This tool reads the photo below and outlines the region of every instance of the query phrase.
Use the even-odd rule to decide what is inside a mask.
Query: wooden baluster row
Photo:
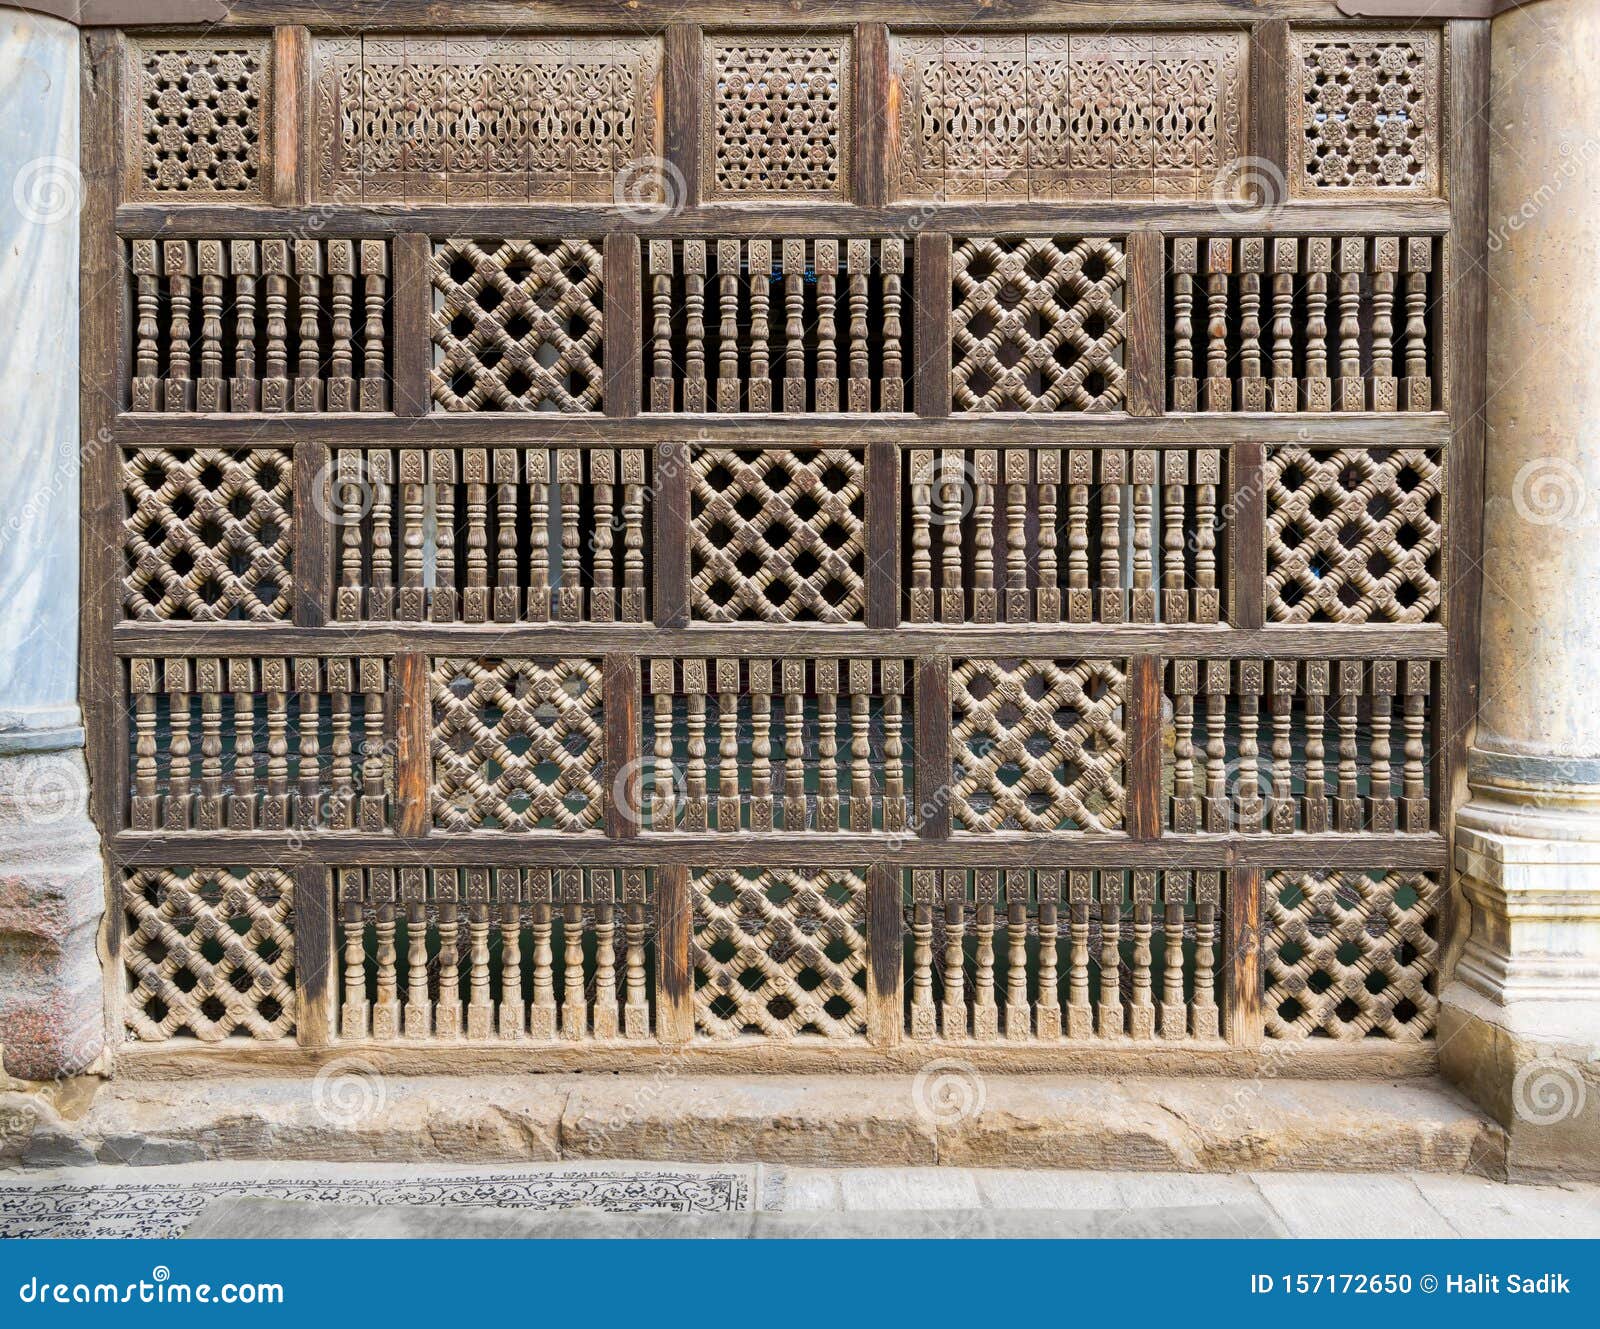
[[[388,303],[388,241],[331,239],[165,240],[130,241],[135,313],[130,400],[132,411],[199,412],[385,412],[389,407],[389,372],[386,346]],[[362,314],[357,335],[357,278]]]
[[[279,830],[309,827],[382,829],[386,824],[383,768],[364,761],[359,773],[351,757],[360,743],[382,748],[382,706],[371,701],[386,690],[382,659],[350,659],[173,657],[129,661],[134,760],[129,821],[133,830]],[[330,738],[324,751],[321,710],[326,697]],[[295,754],[296,794],[290,800],[290,743]],[[160,700],[167,700],[164,742]],[[364,693],[359,716],[353,699]],[[256,740],[264,720],[264,747]]]
[[[644,556],[645,453],[643,449],[557,449],[460,449],[460,476],[454,449],[338,449],[332,486],[339,562],[335,615],[340,622],[395,617],[405,621],[466,622],[643,622],[647,609]],[[584,493],[590,497],[589,537],[585,548]],[[399,545],[398,588],[393,582],[395,545]],[[398,474],[398,505],[390,485]],[[552,511],[558,525],[551,541]]]
[[[642,869],[399,868],[382,867],[337,869],[336,887],[343,938],[340,953],[343,971],[340,1031],[345,1039],[600,1041],[649,1039],[653,1030],[646,987],[645,874]],[[557,921],[561,925],[559,991],[554,938]],[[367,918],[373,919],[373,951],[367,954]],[[626,921],[619,934],[619,906]],[[369,980],[377,1000],[368,1001]]]
[[[1427,784],[1428,707],[1434,669],[1429,661],[1177,660],[1171,666],[1174,743],[1170,826],[1178,832],[1313,833],[1425,833],[1431,829],[1431,807]],[[1395,697],[1400,696],[1400,762],[1396,763]]]
[[[648,813],[652,830],[719,831],[899,831],[907,826],[908,774],[903,733],[906,681],[904,660],[783,659],[651,660],[646,678],[652,714],[645,728],[653,736]],[[713,733],[717,754],[714,771],[708,757]],[[748,765],[740,747],[743,735],[749,738]]]
[[[767,413],[777,408],[788,414],[897,412],[905,410],[903,327],[905,244],[899,237],[874,240],[739,239],[650,241],[647,258],[650,300],[650,409],[655,412]],[[674,328],[675,280],[682,277],[682,332]],[[879,362],[875,402],[870,349],[876,344]],[[872,300],[874,284],[879,294],[875,317]]]
[[[1254,238],[1174,238],[1169,261],[1170,399],[1173,411],[1425,411],[1435,409],[1429,366],[1433,352],[1428,317],[1434,242],[1431,237],[1319,237]],[[1397,355],[1404,373],[1395,377]]]
[[[1054,1041],[1061,1038],[1214,1039],[1218,1036],[1215,966],[1221,873],[1033,869],[915,870],[911,874],[908,1036],[915,1040],[972,1038],[978,1041]],[[1063,1019],[1060,947],[1066,945],[1066,1001]],[[943,947],[936,948],[935,912],[942,918]],[[1030,921],[1036,937],[1033,961],[1028,960]],[[1091,986],[1091,958],[1099,969],[1099,983]],[[1069,916],[1065,933],[1059,923],[1063,902]],[[1006,964],[1003,978],[996,966],[1003,947]]]

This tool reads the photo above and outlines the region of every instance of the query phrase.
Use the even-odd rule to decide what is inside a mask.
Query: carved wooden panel
[[[642,622],[646,620],[647,468],[645,449],[514,447],[439,449],[341,448],[334,452],[329,489],[337,559],[336,619],[347,622],[392,619],[441,622]]]
[[[1347,448],[1333,449],[1286,446],[1267,449],[1267,614],[1276,622],[1419,623],[1436,620],[1440,607],[1443,464],[1440,455],[1420,449]]]
[[[598,826],[603,812],[604,713],[599,663],[587,660],[477,659],[435,658],[431,675],[433,780],[431,793],[435,826],[447,831],[552,829],[576,832]]]
[[[1262,892],[1265,1027],[1268,1037],[1286,1039],[1317,1037],[1350,1040],[1370,1037],[1412,1041],[1432,1036],[1437,1016],[1438,909],[1441,891],[1433,874],[1398,870],[1274,873],[1264,880]]]
[[[126,986],[122,1009],[128,1035],[143,1041],[161,1041],[178,1036],[212,1043],[231,1038],[275,1041],[294,1035],[296,1014],[293,881],[277,868],[237,869],[194,868],[138,868],[122,874],[120,903],[124,916],[121,956]]]
[[[899,237],[879,239],[720,239],[650,240],[648,246],[650,410],[662,412],[870,413],[906,410],[909,365],[906,246]]]
[[[845,36],[809,35],[803,40],[771,40],[758,36],[711,34],[704,39],[703,137],[707,191],[713,196],[770,200],[791,196],[844,196],[848,194],[853,105],[851,41]]]
[[[952,258],[953,296],[951,313],[953,410],[957,412],[1022,411],[1112,411],[1122,409],[1126,379],[1123,363],[1125,257],[1119,241],[1092,238],[965,238],[956,243]]]
[[[344,1039],[463,1041],[603,1042],[649,1040],[654,1025],[646,968],[653,960],[655,930],[649,872],[642,869],[377,866],[339,868],[333,872],[339,921],[339,1030]]]
[[[130,402],[134,411],[201,412],[339,412],[388,410],[390,369],[386,347],[391,319],[387,241],[330,239],[204,240],[136,240],[129,242],[135,321]]]
[[[906,923],[912,941],[906,964],[907,1031],[913,1040],[964,1038],[1021,1043],[1108,1038],[1215,1041],[1219,1036],[1218,982],[1223,875],[1215,871],[1032,868],[919,869],[907,873],[910,887]]]
[[[1221,602],[1217,553],[1222,454],[1218,449],[1071,449],[906,449],[910,549],[904,617],[914,623],[1218,622]]]
[[[1421,27],[1405,30],[1295,30],[1294,40],[1300,94],[1291,107],[1298,145],[1296,186],[1303,191],[1337,190],[1361,193],[1438,193],[1440,189],[1440,34]]]
[[[653,831],[904,831],[912,772],[908,727],[911,713],[905,660],[723,658],[713,659],[652,659],[646,672],[643,737],[648,805],[639,811]]]
[[[383,658],[171,657],[161,660],[137,657],[128,661],[131,713],[127,717],[132,755],[131,828],[144,831],[279,831],[314,828],[380,830],[388,824],[389,751],[385,734],[386,666]]]
[[[655,36],[341,37],[315,41],[311,140],[316,197],[344,202],[654,202],[660,200],[661,40]]]
[[[1350,236],[1174,238],[1169,242],[1170,316],[1168,345],[1171,408],[1178,411],[1428,411],[1435,408],[1434,362],[1439,352],[1443,314],[1436,300],[1434,237]]]
[[[127,618],[207,622],[223,620],[282,621],[290,615],[292,592],[291,456],[285,451],[271,447],[239,450],[142,448],[126,450],[123,469],[125,498],[123,604]]]
[[[841,1039],[866,1035],[866,995],[865,882],[861,873],[847,868],[753,869],[727,868],[692,872],[695,1029],[700,1038],[728,1039],[749,1035],[781,1040],[809,1034]]]
[[[1309,833],[1396,832],[1424,834],[1433,828],[1430,794],[1433,778],[1431,754],[1435,680],[1433,663],[1426,660],[1215,660],[1173,660],[1168,671],[1175,729],[1170,809],[1172,829],[1181,832]]]
[[[692,453],[691,530],[691,598],[694,618],[717,622],[752,620],[771,622],[805,621],[839,623],[859,620],[864,606],[864,462],[860,449],[797,450],[701,448]]]
[[[546,405],[567,412],[598,412],[602,398],[602,317],[603,257],[598,243],[579,239],[550,241],[449,239],[436,245],[432,264],[433,308],[431,321],[434,361],[429,377],[433,408],[452,411],[536,410]]]
[[[124,192],[128,198],[263,201],[270,183],[272,103],[271,40],[264,37],[186,37],[138,39],[130,42],[128,140],[125,146]]]
[[[1122,714],[1124,677],[1121,666],[1109,661],[959,659],[952,662],[950,689],[953,722],[951,810],[954,828],[964,831],[1109,831],[1120,826],[1124,809],[1123,762],[1125,737]]]
[[[1246,44],[1245,34],[962,34],[895,37],[894,71],[899,94],[898,175],[902,190],[908,197],[971,198],[985,201],[1206,196],[1244,151]]]

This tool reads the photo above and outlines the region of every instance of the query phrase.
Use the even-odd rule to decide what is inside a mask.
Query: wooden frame
[[[84,693],[95,809],[113,863],[112,954],[119,953],[121,872],[129,865],[282,865],[296,884],[302,946],[300,1039],[309,1048],[341,1040],[332,991],[340,918],[326,866],[653,868],[656,1039],[670,1044],[694,1039],[693,871],[752,862],[861,868],[866,882],[867,1038],[880,1051],[908,1039],[901,871],[1022,867],[1229,872],[1219,947],[1223,1038],[1232,1048],[1174,1045],[1171,1051],[1211,1060],[1262,1056],[1258,889],[1265,874],[1396,867],[1449,876],[1476,669],[1484,292],[1475,256],[1484,202],[1486,24],[1454,19],[1437,30],[1444,193],[1347,198],[1317,190],[1264,211],[1207,197],[917,202],[900,196],[892,51],[896,34],[935,26],[961,6],[864,4],[836,17],[848,53],[836,198],[802,196],[756,211],[717,192],[704,50],[711,35],[774,37],[801,31],[738,5],[652,28],[656,7],[647,2],[626,30],[658,34],[662,53],[659,149],[667,163],[668,196],[639,202],[429,202],[398,213],[367,201],[310,202],[317,170],[311,73],[318,37],[265,0],[245,0],[220,25],[273,36],[260,138],[262,197],[142,199],[125,171],[130,37],[112,28],[85,35],[86,57],[110,74],[84,89]],[[608,773],[633,767],[650,749],[640,693],[648,659],[908,660],[907,765],[914,768],[912,831],[652,834],[642,826],[642,792],[609,792],[596,828],[580,832],[442,834],[430,816],[428,661],[442,657],[589,659],[604,677],[603,759]],[[342,448],[414,450],[421,465],[454,465],[468,450],[645,448],[649,622],[335,621],[344,531],[334,509]],[[1167,621],[1154,582],[1149,615],[1101,620],[909,622],[902,604],[916,571],[909,449],[1062,452],[1215,448],[1225,460],[1216,559],[1224,574],[1220,623]],[[1173,409],[1167,381],[1174,352],[1169,244],[1178,237],[1410,236],[1428,239],[1438,252],[1429,317],[1434,410],[1272,414]],[[650,280],[642,262],[651,239],[903,236],[910,381],[903,412],[645,414]],[[1427,738],[1432,803],[1426,829],[1295,834],[1178,831],[1163,813],[1165,664],[1173,660],[1433,662]],[[392,660],[383,705],[392,748],[390,831],[141,831],[130,829],[129,660],[203,661],[224,656]],[[130,239],[208,240],[304,236],[389,241],[389,411],[157,415],[128,409],[141,314],[124,262]],[[1444,458],[1443,607],[1425,623],[1272,623],[1265,612],[1263,457],[1274,447],[1416,448]],[[951,659],[1116,660],[1127,663],[1125,826],[1106,834],[953,833],[948,804],[923,792],[949,784]],[[953,245],[965,236],[1110,237],[1126,254],[1123,410],[1008,415],[952,412],[950,307]],[[600,407],[582,420],[553,413],[481,413],[432,410],[428,275],[434,245],[446,237],[585,237],[603,257]],[[856,622],[709,623],[692,614],[688,556],[693,453],[705,449],[853,448],[862,460],[862,604]],[[173,622],[124,619],[122,466],[142,449],[277,448],[293,455],[294,601],[281,622]],[[1287,101],[1295,79],[1293,33],[1345,22],[1325,0],[1282,0],[1242,24],[1232,6],[1046,4],[1032,31],[1075,29],[1107,21],[1239,33],[1248,39],[1245,143],[1286,179],[1300,147]],[[608,6],[521,6],[528,32],[622,32]],[[385,10],[383,31],[404,37],[439,32],[436,11],[402,4]],[[451,14],[450,33],[492,28],[495,5],[468,5]],[[461,514],[479,500],[463,470],[458,514],[469,542],[489,532]],[[979,22],[973,31],[1014,33],[1016,24]],[[1449,935],[1449,890],[1435,935]]]

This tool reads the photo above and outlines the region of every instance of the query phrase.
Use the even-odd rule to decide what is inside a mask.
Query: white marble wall
[[[81,744],[81,721],[77,705],[79,448],[78,397],[79,283],[79,125],[78,34],[71,25],[42,16],[0,9],[0,219],[0,607],[0,751]]]

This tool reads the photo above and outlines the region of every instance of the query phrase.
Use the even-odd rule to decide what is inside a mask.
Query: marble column
[[[1442,1068],[1496,1115],[1510,1135],[1510,1170],[1518,1176],[1600,1174],[1600,373],[1600,58],[1600,8],[1590,0],[1544,0],[1497,16],[1492,29],[1487,450],[1480,704],[1476,739],[1469,757],[1470,802],[1459,814],[1456,843],[1470,930],[1444,997],[1439,1042]]]
[[[35,14],[0,8],[0,261],[0,306],[6,326],[0,345],[0,737],[0,1056],[5,1074],[24,1080],[49,1081],[79,1074],[97,1064],[105,1044],[105,999],[97,939],[106,893],[99,841],[88,815],[88,782],[78,701],[79,463],[79,34],[72,24]]]

